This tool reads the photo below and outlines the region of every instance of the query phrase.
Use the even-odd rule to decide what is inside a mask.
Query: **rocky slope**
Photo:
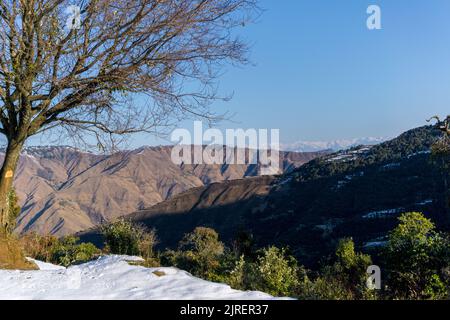
[[[175,165],[171,160],[171,147],[143,147],[136,150],[119,152],[111,155],[99,155],[85,152],[69,147],[35,147],[26,149],[22,154],[15,178],[15,186],[23,210],[18,220],[17,232],[33,231],[58,235],[63,235],[86,229],[119,216],[154,205],[184,191],[216,182],[254,176],[258,176],[261,171],[259,165]],[[280,153],[283,172],[288,172],[316,157],[322,153]]]

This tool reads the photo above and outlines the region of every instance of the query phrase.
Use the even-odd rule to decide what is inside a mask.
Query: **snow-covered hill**
[[[101,299],[114,300],[119,299],[150,300],[232,299],[236,300],[265,299],[273,299],[272,296],[259,292],[245,292],[232,289],[226,285],[206,281],[196,278],[184,271],[173,268],[147,268],[129,265],[126,261],[136,261],[141,258],[122,256],[104,256],[94,261],[80,265],[67,268],[61,267],[46,263],[35,261],[41,270],[35,271],[12,271],[0,270],[0,299],[56,299],[60,300],[73,299],[77,300],[86,299]]]

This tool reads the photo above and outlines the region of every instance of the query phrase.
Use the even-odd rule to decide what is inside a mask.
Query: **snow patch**
[[[223,299],[248,300],[275,299],[271,296],[261,292],[245,292],[232,289],[227,285],[211,282],[196,278],[184,271],[174,268],[148,268],[130,265],[127,261],[138,261],[143,259],[133,257],[112,255],[101,257],[94,261],[79,265],[65,268],[33,260],[41,270],[35,271],[0,270],[0,299],[34,299],[38,300],[53,299],[66,300],[95,299],[117,300],[115,299],[160,300]],[[153,273],[160,270],[161,277]]]
[[[368,242],[364,244],[364,248],[373,248],[382,247],[386,246],[387,242],[388,241],[370,241],[372,242]]]
[[[423,206],[431,204],[434,202],[433,199],[426,199],[428,200],[424,200],[420,202],[416,203],[416,205]]]
[[[398,208],[394,209],[390,209],[375,211],[370,212],[362,216],[362,218],[367,219],[383,218],[392,216],[401,212],[404,211],[404,208]]]
[[[401,165],[401,163],[388,163],[390,164],[383,165],[381,168],[381,169],[388,170],[400,167]]]
[[[329,156],[326,160],[328,162],[347,162],[354,161],[361,157],[363,157],[370,151],[371,147],[369,146],[360,146],[360,147],[352,149],[341,151],[339,151],[339,152]]]
[[[27,260],[36,264],[40,271],[41,270],[47,270],[45,271],[52,270],[65,270],[66,268],[62,266],[54,265],[53,264],[40,261],[31,258],[27,258]]]
[[[416,156],[421,155],[431,154],[431,150],[424,150],[422,151],[418,151],[420,152],[413,153],[407,156],[408,160],[409,159]]]
[[[346,149],[360,145],[375,145],[385,141],[390,140],[390,138],[386,137],[368,137],[366,138],[342,139],[331,141],[300,141],[289,144],[282,144],[281,149],[285,151],[306,152],[329,150],[337,151]]]

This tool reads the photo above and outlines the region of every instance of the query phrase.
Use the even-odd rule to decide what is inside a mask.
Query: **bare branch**
[[[9,140],[13,139],[24,142],[27,137],[55,130],[68,130],[80,137],[84,134],[95,138],[102,145],[121,136],[139,132],[149,132],[153,133],[173,122],[188,117],[203,117],[213,122],[222,118],[208,108],[214,100],[225,99],[217,93],[216,80],[224,63],[246,63],[247,46],[234,36],[234,29],[241,27],[253,19],[258,12],[255,0],[74,0],[8,0],[0,2],[0,98],[3,105],[0,111],[1,132]],[[67,29],[66,23],[68,16],[66,10],[69,5],[78,5],[81,13],[79,29]],[[145,95],[150,103],[139,103]]]

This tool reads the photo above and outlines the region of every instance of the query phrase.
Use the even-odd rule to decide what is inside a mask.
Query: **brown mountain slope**
[[[108,156],[82,152],[71,147],[38,147],[26,149],[21,158],[15,181],[15,185],[22,207],[22,212],[18,220],[17,232],[33,231],[61,235],[72,233],[92,227],[100,223],[153,205],[189,189],[211,183],[260,175],[259,165],[175,165],[171,160],[171,147],[144,147],[136,150],[119,152]],[[281,153],[280,157],[284,172],[289,171],[318,156],[321,153]]]
[[[448,186],[445,182],[449,174],[435,161],[431,161],[430,147],[439,136],[431,127],[423,127],[406,132],[397,138],[375,146],[361,146],[318,158],[285,175],[274,177],[266,176],[223,182],[187,191],[148,209],[141,210],[127,217],[157,231],[160,249],[174,248],[184,235],[198,226],[212,227],[219,233],[221,240],[230,245],[237,234],[242,231],[252,234],[257,248],[272,245],[289,248],[304,264],[311,265],[317,263],[319,259],[333,252],[339,238],[352,237],[359,250],[373,250],[385,241],[387,233],[397,225],[399,215],[404,212],[422,212],[435,223],[438,228],[448,229],[449,214],[447,204]],[[101,245],[103,241],[95,229],[80,234],[82,241],[92,241]]]
[[[157,230],[162,247],[174,247],[184,234],[199,226],[210,226],[216,229],[223,238],[228,240],[241,229],[246,230],[248,226],[247,215],[256,215],[267,208],[269,197],[278,178],[271,176],[260,176],[211,184],[207,186],[190,189],[152,207],[130,214],[129,218],[136,222]],[[103,246],[103,240],[96,227],[76,234],[85,242],[92,242],[99,246]]]

